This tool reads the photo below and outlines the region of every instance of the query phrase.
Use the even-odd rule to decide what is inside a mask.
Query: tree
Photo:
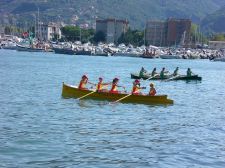
[[[80,27],[76,26],[66,26],[61,29],[61,30],[65,40],[70,41],[77,41],[81,40],[82,43],[85,43],[92,40],[94,35],[94,30],[92,29],[81,29]]]
[[[127,32],[122,34],[118,40],[118,43],[123,43],[127,45],[130,44],[137,46],[139,46],[144,44],[144,39],[143,41],[144,36],[144,32],[143,31],[135,30],[128,29],[128,31]]]
[[[104,32],[100,31],[99,31],[95,33],[93,40],[95,43],[104,42],[106,41],[106,36]]]
[[[85,43],[91,41],[92,42],[94,37],[95,31],[94,29],[82,29],[81,32],[81,39],[82,43]]]
[[[225,34],[218,34],[214,35],[214,37],[212,39],[212,40],[217,41],[225,41]]]
[[[79,41],[80,39],[80,28],[76,26],[66,26],[61,29],[62,33],[65,37],[66,40],[71,41]]]

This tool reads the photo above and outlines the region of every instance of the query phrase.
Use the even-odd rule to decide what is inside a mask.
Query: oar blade
[[[80,100],[96,92],[94,91],[91,92],[76,99],[79,100]]]

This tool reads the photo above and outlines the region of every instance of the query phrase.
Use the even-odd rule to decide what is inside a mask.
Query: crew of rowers
[[[169,75],[169,71],[166,71],[164,67],[163,67],[161,71],[159,72],[161,73],[157,73],[156,70],[156,69],[155,67],[151,73],[151,77],[153,78],[154,77],[161,77],[159,78],[163,79],[167,76]],[[147,74],[147,71],[142,67],[140,71],[139,76],[142,77],[146,74]],[[188,68],[186,73],[187,77],[192,77],[190,76],[194,75],[191,70],[192,69]],[[180,75],[178,74],[179,68],[180,67],[176,67],[176,68],[173,73],[172,76],[176,77],[176,76]]]
[[[87,89],[86,85],[89,84],[96,86],[96,92],[106,92],[116,94],[118,94],[122,92],[117,89],[119,88],[123,88],[125,91],[125,87],[118,85],[119,80],[118,78],[114,78],[112,82],[108,83],[104,83],[102,78],[100,76],[98,84],[94,84],[88,81],[88,77],[85,75],[83,75],[78,88],[81,90],[87,90]],[[133,86],[131,94],[138,95],[142,95],[141,91],[142,89],[146,89],[146,87],[141,87],[140,85],[140,81],[136,79],[133,83]],[[150,83],[150,89],[148,95],[153,96],[157,95],[156,94],[156,90],[153,83]],[[109,90],[107,90],[107,88],[110,84],[111,85],[111,89]]]

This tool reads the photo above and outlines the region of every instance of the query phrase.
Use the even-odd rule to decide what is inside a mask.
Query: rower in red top
[[[97,90],[96,88],[97,92],[107,92],[108,90],[104,88],[110,84],[111,83],[103,83],[103,78],[101,77],[99,77],[99,81],[97,85]]]
[[[86,85],[88,82],[88,77],[85,75],[83,75],[78,88],[81,90],[87,90]]]
[[[151,96],[155,96],[156,94],[156,89],[154,88],[154,84],[152,83],[150,83],[150,88],[149,95]]]
[[[140,87],[140,82],[137,78],[133,83],[133,85],[132,94],[137,95],[141,94],[141,89],[145,89],[145,87]]]
[[[118,87],[123,87],[125,90],[125,87],[121,86],[118,85],[119,79],[118,78],[114,78],[112,82],[112,86],[110,92],[111,93],[117,93],[115,94],[121,93],[118,91]]]
[[[87,83],[92,85],[96,85],[88,81],[88,77],[85,75],[83,75],[81,81],[80,81],[78,89],[83,90],[87,90],[87,89],[86,87]]]

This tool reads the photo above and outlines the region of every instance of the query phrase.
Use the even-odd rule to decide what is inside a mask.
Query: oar
[[[78,98],[76,99],[79,100],[88,96],[96,92],[94,91],[91,92],[85,95]]]
[[[193,73],[191,74],[194,76],[199,76],[197,74]]]
[[[154,75],[150,77],[147,79],[145,80],[149,80],[157,76],[159,74],[155,74],[157,75]]]
[[[133,94],[129,94],[111,103],[117,103],[122,100],[123,100],[128,97],[132,95]]]
[[[168,79],[167,79],[163,81],[169,81],[174,79],[180,76],[181,75],[177,75],[175,76],[174,76]]]

